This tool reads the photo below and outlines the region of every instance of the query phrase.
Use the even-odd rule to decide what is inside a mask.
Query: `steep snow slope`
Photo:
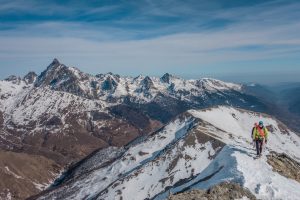
[[[271,151],[284,152],[294,159],[299,162],[300,154],[300,138],[278,121],[266,115],[229,107],[217,107],[206,110],[192,110],[171,122],[161,130],[145,138],[141,138],[127,147],[103,166],[92,164],[86,171],[79,167],[80,176],[74,176],[67,180],[61,185],[36,198],[41,199],[57,198],[62,199],[80,199],[84,198],[101,199],[165,199],[169,194],[196,188],[206,189],[211,186],[224,181],[231,181],[239,183],[250,190],[257,198],[268,199],[296,199],[300,194],[300,185],[297,181],[286,178],[273,171],[266,161],[265,155]],[[269,142],[262,158],[255,159],[255,151],[251,144],[250,133],[254,122],[262,119],[270,130]],[[94,161],[89,163],[101,162],[100,156],[89,158]],[[76,168],[72,173],[76,173]]]
[[[202,172],[197,178],[187,184],[171,190],[173,193],[180,191],[184,188],[186,189],[197,188],[207,188],[225,180],[238,182],[251,191],[257,198],[266,199],[297,199],[300,194],[300,183],[282,176],[277,173],[272,171],[272,167],[268,165],[266,156],[270,151],[283,152],[287,154],[295,160],[300,162],[300,139],[296,134],[289,130],[281,123],[267,115],[226,107],[219,107],[208,110],[200,111],[193,110],[189,112],[198,118],[200,118],[210,123],[212,125],[200,128],[212,136],[220,139],[228,144],[220,153],[207,169]],[[263,157],[259,159],[255,159],[255,152],[250,142],[250,130],[253,124],[259,120],[263,120],[270,131],[269,140]],[[222,169],[216,175],[209,180],[204,182],[199,182],[203,177],[222,167]]]
[[[114,162],[100,168],[89,169],[86,173],[79,177],[69,180],[59,188],[40,198],[44,199],[56,197],[66,199],[91,197],[96,198],[115,198],[118,196],[128,199],[143,199],[148,196],[153,197],[164,189],[185,178],[187,179],[193,176],[205,168],[216,154],[222,148],[223,144],[200,133],[193,132],[194,126],[199,123],[196,119],[187,114],[175,120],[169,124],[160,131],[152,135],[145,139],[131,144],[124,153],[119,156]],[[131,190],[137,189],[141,192],[136,197],[132,197]],[[202,165],[195,165],[194,160],[202,161]],[[196,156],[198,152],[202,152],[202,157]],[[141,180],[134,178],[142,176]],[[118,185],[125,186],[119,189]],[[122,195],[119,190],[124,190]],[[145,185],[145,179],[149,184]],[[181,171],[182,168],[186,169]]]

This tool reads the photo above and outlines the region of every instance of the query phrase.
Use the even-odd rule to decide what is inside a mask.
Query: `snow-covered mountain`
[[[38,76],[32,71],[23,78],[12,76],[0,82],[0,123],[8,137],[1,135],[0,146],[7,149],[13,149],[27,141],[32,142],[32,138],[27,140],[26,137],[49,133],[43,136],[44,140],[55,135],[72,136],[75,143],[82,136],[75,136],[79,132],[83,132],[87,135],[95,136],[97,145],[104,143],[111,145],[122,145],[141,134],[147,132],[151,132],[177,115],[191,108],[203,108],[215,105],[231,105],[244,108],[250,108],[261,111],[265,106],[254,97],[243,92],[241,85],[223,82],[218,80],[205,78],[198,80],[186,80],[167,74],[160,78],[139,76],[134,78],[128,77],[122,77],[110,73],[106,74],[99,74],[95,76],[84,73],[73,67],[68,67],[62,64],[56,59]],[[125,132],[128,140],[118,143],[117,139]],[[59,146],[51,144],[51,148],[61,151]],[[84,154],[85,150],[78,146],[77,150]],[[45,147],[48,141],[41,141]],[[122,127],[122,133],[118,131]]]
[[[141,137],[124,147],[120,148],[112,147],[99,151],[66,173],[55,187],[32,199],[121,199],[125,200],[158,199],[165,199],[171,194],[194,189],[205,189],[225,181],[238,183],[247,189],[259,199],[297,199],[300,195],[299,171],[300,151],[300,138],[279,121],[268,115],[231,107],[221,106],[202,110],[190,110],[174,119],[161,129],[147,136]],[[268,143],[261,158],[255,160],[255,151],[251,143],[250,133],[253,124],[262,119],[270,132]],[[283,162],[282,167],[286,170],[276,171],[278,166],[271,165],[275,156],[283,153],[295,165],[290,167],[288,162]],[[287,176],[291,167],[296,167],[293,171],[296,176]]]
[[[207,98],[207,95],[216,92],[224,92],[229,90],[240,91],[241,89],[241,85],[223,82],[219,80],[205,78],[198,80],[185,80],[171,75],[167,73],[160,78],[139,75],[139,76],[134,78],[128,77],[121,77],[112,73],[100,74],[94,76],[84,73],[73,67],[68,67],[61,63],[55,58],[52,63],[48,66],[46,70],[41,73],[34,85],[37,87],[46,86],[53,90],[66,92],[91,99],[99,99],[111,103],[120,103],[124,101],[125,97],[129,97],[133,102],[142,103],[149,102],[159,95],[164,95],[189,101],[191,101],[196,97],[200,97]]]
[[[120,147],[127,144],[136,138],[150,134],[160,128],[174,118],[190,109],[202,109],[217,105],[224,105],[260,111],[268,112],[268,107],[256,97],[245,92],[242,85],[230,83],[208,78],[204,78],[197,80],[185,80],[167,73],[160,78],[147,76],[129,77],[122,77],[112,73],[92,75],[85,73],[74,67],[68,67],[55,59],[39,76],[32,72],[23,77],[11,76],[0,82],[0,150],[26,153],[31,156],[41,156],[50,160],[49,166],[53,161],[56,165],[54,174],[70,165],[72,165],[96,150],[106,148],[111,146]],[[44,179],[31,181],[32,185],[36,183],[47,186],[54,177],[49,175],[47,183]],[[7,183],[7,187],[11,187],[11,183]],[[35,188],[40,190],[41,186]]]

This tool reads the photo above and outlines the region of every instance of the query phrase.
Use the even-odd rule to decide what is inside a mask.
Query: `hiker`
[[[255,141],[256,146],[257,156],[261,156],[262,151],[264,143],[265,144],[267,144],[268,135],[268,131],[266,127],[264,125],[262,121],[260,121],[258,125],[256,122],[252,130],[252,138],[254,143]]]

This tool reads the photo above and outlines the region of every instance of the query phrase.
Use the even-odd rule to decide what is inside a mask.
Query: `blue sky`
[[[187,78],[213,77],[231,81],[277,82],[286,81],[300,81],[300,11],[300,1],[278,0],[185,0],[125,0],[121,1],[103,0],[78,1],[74,0],[45,0],[41,1],[27,0],[0,0],[0,63],[1,79],[11,74],[23,75],[30,70],[40,73],[55,58],[68,65],[77,67],[83,71],[93,74],[111,72],[123,75],[135,76],[139,74],[159,76],[166,72]]]

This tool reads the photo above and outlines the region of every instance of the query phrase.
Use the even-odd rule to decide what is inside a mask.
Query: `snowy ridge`
[[[202,175],[203,176],[211,170],[218,168],[215,166],[223,166],[223,169],[214,177],[210,181],[196,184],[191,188],[207,188],[225,180],[232,180],[240,183],[251,191],[257,198],[264,199],[297,199],[300,194],[300,183],[282,176],[277,173],[272,171],[272,167],[268,165],[266,156],[271,150],[279,153],[284,152],[297,161],[300,162],[300,138],[293,132],[288,129],[282,124],[276,120],[266,115],[243,110],[239,110],[228,107],[218,107],[210,110],[202,111],[190,111],[191,114],[212,124],[206,127],[207,131],[211,133],[220,138],[228,144],[227,148],[224,148],[211,165]],[[270,132],[269,139],[265,153],[261,159],[253,160],[255,156],[255,152],[250,142],[249,127],[259,120],[263,120]],[[233,161],[224,160],[229,158]]]
[[[300,194],[300,183],[272,171],[272,167],[268,165],[266,156],[271,151],[284,152],[299,162],[300,154],[300,138],[278,121],[267,115],[229,107],[221,106],[204,110],[192,110],[171,122],[161,130],[138,142],[131,145],[119,156],[105,166],[93,168],[92,172],[85,172],[81,170],[81,176],[70,180],[64,185],[53,190],[38,198],[43,199],[55,198],[72,199],[92,198],[99,199],[166,199],[170,193],[174,193],[195,188],[207,189],[211,186],[224,181],[231,181],[239,183],[250,190],[259,199],[297,199]],[[250,134],[253,124],[259,120],[263,120],[270,132],[268,145],[262,158],[254,160],[255,152],[251,144]],[[93,163],[97,162],[97,157],[92,157]]]
[[[241,93],[241,85],[223,82],[218,80],[205,78],[198,80],[185,80],[166,73],[162,78],[143,76],[133,77],[121,77],[118,75],[110,73],[104,74],[99,74],[95,76],[85,73],[74,67],[68,67],[54,59],[52,63],[38,76],[32,71],[22,78],[12,76],[0,82],[0,110],[3,114],[4,122],[8,128],[34,133],[41,130],[46,121],[56,122],[56,124],[64,124],[57,128],[65,129],[69,127],[66,118],[71,114],[82,113],[86,115],[91,111],[95,110],[107,113],[110,107],[126,103],[145,104],[158,101],[160,106],[164,106],[170,98],[176,101],[182,101],[192,105],[203,106],[204,101],[210,104],[211,94],[219,96],[223,102],[227,99],[226,104],[232,104],[229,99],[237,92]],[[237,103],[244,104],[245,100],[243,99]],[[162,95],[165,99],[161,100]]]
[[[253,125],[259,121],[264,121],[265,126],[267,127],[270,132],[270,139],[268,143],[268,149],[274,151],[281,153],[283,152],[287,154],[292,157],[299,162],[300,160],[300,141],[299,137],[294,132],[290,130],[283,124],[277,120],[268,115],[244,110],[229,107],[219,106],[219,107],[208,110],[204,112],[200,112],[195,110],[188,111],[193,115],[198,118],[200,118],[210,123],[215,127],[229,133],[225,135],[215,130],[213,131],[215,135],[222,138],[222,141],[225,141],[229,144],[235,144],[236,140],[229,139],[227,135],[231,134],[241,140],[238,142],[245,142],[248,144],[251,140],[249,131],[249,127],[253,127]]]
[[[124,97],[129,96],[139,103],[148,102],[154,99],[158,94],[162,93],[162,94],[179,98],[189,98],[195,96],[201,96],[205,92],[215,92],[225,90],[234,90],[241,91],[241,85],[230,83],[226,83],[218,80],[206,78],[198,80],[186,80],[167,74],[160,78],[139,75],[139,76],[134,78],[130,77],[121,77],[118,75],[110,73],[104,74],[99,74],[95,76],[81,72],[77,68],[65,66],[55,59],[41,75],[37,79],[35,86],[50,86],[52,89],[69,92],[83,97],[108,101],[113,98],[117,102],[121,103]]]

